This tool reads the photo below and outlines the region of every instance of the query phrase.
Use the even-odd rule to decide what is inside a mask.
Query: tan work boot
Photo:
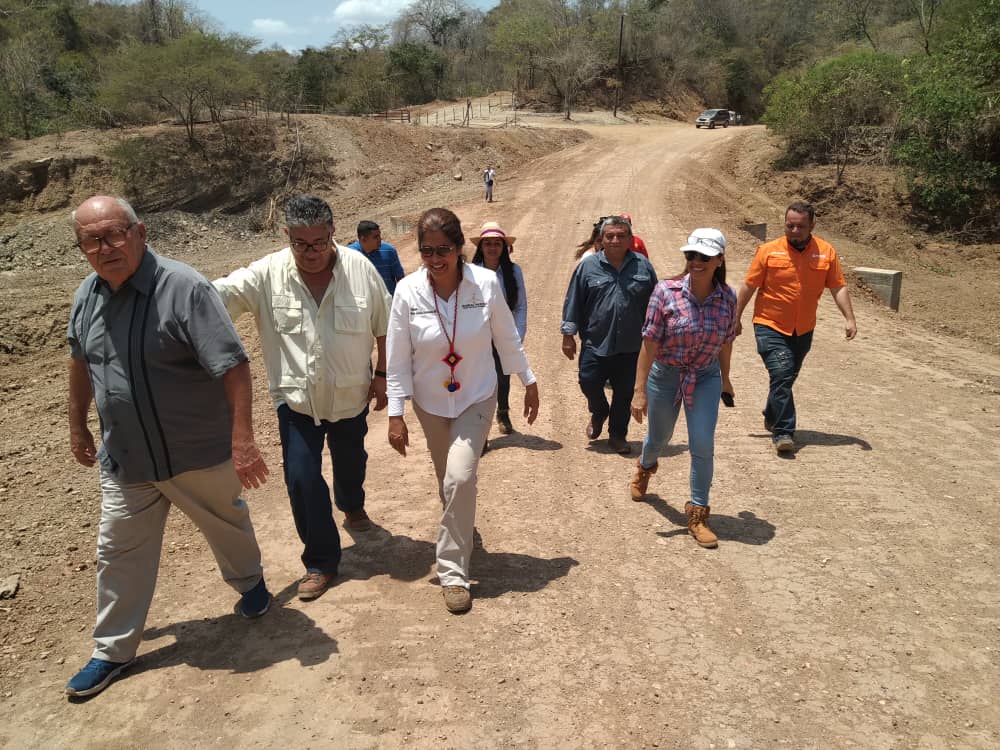
[[[442,587],[443,595],[446,607],[450,613],[462,613],[467,611],[472,607],[471,593],[466,587],[451,585]]]
[[[633,501],[641,501],[647,492],[650,477],[658,471],[658,462],[648,469],[642,467],[641,463],[641,459],[637,459],[635,472],[630,482],[630,490]]]
[[[707,523],[710,512],[710,508],[706,506],[697,506],[688,501],[685,505],[685,511],[687,516],[689,532],[700,546],[707,548],[716,548],[718,544],[718,539]]]

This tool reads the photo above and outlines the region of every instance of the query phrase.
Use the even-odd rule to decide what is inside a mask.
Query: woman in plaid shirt
[[[648,411],[648,430],[630,487],[632,498],[639,502],[646,493],[650,477],[658,468],[657,460],[670,439],[682,403],[685,410],[691,459],[690,482],[690,500],[685,506],[689,531],[699,545],[709,548],[717,547],[718,539],[709,526],[709,494],[714,468],[714,437],[721,395],[734,393],[728,377],[732,343],[735,337],[736,295],[725,281],[725,237],[718,229],[700,228],[693,231],[682,251],[686,260],[685,274],[658,283],[649,302],[643,332],[643,344],[638,361],[632,416],[640,423]]]

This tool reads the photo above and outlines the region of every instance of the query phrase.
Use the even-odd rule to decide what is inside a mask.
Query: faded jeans
[[[690,500],[693,505],[709,506],[709,494],[714,472],[714,436],[717,422],[722,385],[720,364],[717,360],[698,373],[692,407],[684,406],[687,425],[690,457]],[[670,440],[683,401],[674,403],[680,384],[680,370],[654,361],[647,382],[647,433],[640,458],[641,467],[652,468]]]
[[[771,425],[775,439],[783,435],[794,436],[796,425],[796,413],[792,388],[806,356],[810,350],[813,336],[812,331],[802,334],[787,335],[761,324],[754,324],[757,349],[769,373],[769,392],[763,415],[766,421]]]

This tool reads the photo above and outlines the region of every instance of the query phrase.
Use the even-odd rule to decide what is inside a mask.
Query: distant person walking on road
[[[492,165],[488,165],[486,169],[483,172],[483,179],[485,187],[485,198],[486,202],[494,202],[493,195],[494,185],[496,181],[496,172]]]
[[[476,248],[472,263],[495,272],[505,300],[512,313],[520,342],[524,342],[527,326],[527,297],[524,279],[521,267],[510,259],[515,239],[514,235],[507,235],[497,222],[486,222],[482,226],[478,235],[470,239]],[[499,353],[493,346],[493,359],[498,382],[496,419],[500,433],[505,436],[513,432],[509,411],[510,375],[504,372]],[[488,446],[484,445],[484,453]]]
[[[563,355],[572,360],[577,352],[575,336],[580,336],[579,385],[588,402],[590,418],[585,431],[589,440],[596,440],[601,434],[605,421],[609,421],[608,448],[625,456],[632,451],[626,439],[638,356],[642,340],[642,330],[649,298],[657,282],[655,271],[648,260],[630,250],[632,235],[630,222],[620,216],[605,217],[599,229],[601,250],[586,257],[576,266],[565,297],[561,327]],[[612,386],[612,401],[609,405],[604,389],[606,381]]]
[[[302,601],[316,599],[334,582],[341,558],[341,540],[332,511],[329,488],[322,472],[322,451],[327,444],[333,469],[334,504],[345,514],[344,529],[361,533],[372,526],[365,508],[366,451],[364,446],[370,402],[374,400],[376,411],[386,407],[385,339],[390,298],[376,268],[359,253],[338,245],[333,238],[335,227],[330,205],[318,197],[303,195],[292,198],[284,209],[289,246],[213,282],[234,320],[249,312],[256,319],[271,394],[277,413],[285,479],[296,528],[304,547],[301,559],[307,573],[298,583],[297,594]],[[373,374],[371,363],[373,348],[377,357]]]
[[[539,406],[538,387],[523,350],[517,328],[495,272],[465,262],[461,253],[465,240],[458,217],[448,209],[434,208],[423,213],[416,228],[423,267],[400,282],[392,303],[388,336],[389,404],[388,441],[404,457],[409,443],[408,430],[403,416],[405,401],[410,398],[427,440],[437,479],[443,510],[437,541],[437,568],[446,608],[452,613],[466,612],[472,605],[469,577],[474,535],[478,464],[496,406],[497,381],[491,354],[494,346],[506,373],[517,373],[525,387],[524,415],[529,425],[535,421]]]
[[[686,261],[685,273],[660,282],[651,297],[646,315],[631,414],[639,423],[648,412],[648,431],[630,486],[632,499],[638,501],[645,497],[651,475],[656,473],[660,456],[671,438],[682,404],[685,412],[690,456],[690,499],[685,505],[689,531],[699,545],[708,548],[716,548],[718,539],[709,526],[709,493],[714,471],[714,439],[721,394],[725,388],[732,394],[729,371],[732,343],[736,335],[736,296],[725,280],[725,237],[718,229],[700,228],[695,230],[681,249]]]
[[[774,447],[780,454],[795,450],[796,413],[792,389],[812,342],[818,304],[824,288],[829,290],[845,321],[845,335],[849,341],[857,335],[857,326],[845,280],[837,254],[831,244],[811,234],[815,224],[815,210],[808,203],[794,202],[785,211],[784,237],[759,246],[737,297],[737,335],[741,332],[740,316],[752,297],[757,294],[753,318],[757,349],[769,373],[769,393],[763,413],[765,429],[771,432]]]
[[[72,213],[77,243],[95,272],[87,277],[76,291],[67,332],[70,349],[69,386],[70,446],[75,459],[87,468],[99,464],[102,497],[97,549],[97,617],[93,658],[65,687],[70,696],[83,697],[98,694],[134,660],[154,593],[165,525],[171,506],[177,506],[200,530],[208,542],[226,583],[242,595],[235,610],[246,619],[260,617],[272,602],[262,574],[261,556],[246,503],[240,497],[241,489],[260,486],[269,472],[255,444],[252,423],[252,386],[247,354],[217,294],[203,277],[187,265],[161,257],[146,244],[146,229],[129,204],[113,197],[94,196]],[[88,427],[88,411],[95,400],[101,426],[100,451]]]
[[[405,272],[401,264],[396,249],[390,244],[382,240],[381,230],[378,224],[373,221],[365,220],[358,223],[357,232],[358,240],[350,243],[347,247],[361,252],[375,266],[383,280],[390,295],[394,293],[397,282],[405,276]]]

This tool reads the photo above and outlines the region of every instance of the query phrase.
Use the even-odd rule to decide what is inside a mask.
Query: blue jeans
[[[628,427],[631,416],[630,411],[635,381],[638,352],[617,354],[605,357],[598,356],[592,348],[584,346],[580,352],[579,363],[579,385],[588,402],[588,406],[594,424],[602,424],[608,419],[610,435],[624,439],[627,434]],[[609,406],[604,387],[606,382],[610,382],[612,393],[612,400]]]
[[[322,473],[322,454],[324,439],[328,447],[333,465],[333,487],[336,506],[343,512],[363,510],[365,497],[364,486],[367,456],[363,443],[368,430],[367,421],[368,407],[356,417],[331,422],[323,421],[317,427],[312,417],[292,411],[286,404],[277,409],[284,466],[284,475],[296,528],[304,547],[301,558],[306,569],[332,575],[337,572],[341,556],[340,536],[333,517],[329,489]]]
[[[717,360],[697,374],[693,403],[690,408],[684,404],[690,456],[690,500],[693,505],[709,506],[709,493],[714,473],[714,436],[717,422],[722,385],[720,364]],[[654,362],[647,381],[647,417],[648,427],[640,458],[643,468],[652,468],[670,440],[683,401],[674,403],[680,384],[680,370]]]
[[[805,358],[811,347],[813,331],[802,334],[786,335],[767,326],[755,323],[754,327],[757,349],[769,373],[769,392],[763,415],[766,421],[772,425],[772,432],[776,438],[783,435],[793,436],[796,428],[796,414],[792,389]]]

